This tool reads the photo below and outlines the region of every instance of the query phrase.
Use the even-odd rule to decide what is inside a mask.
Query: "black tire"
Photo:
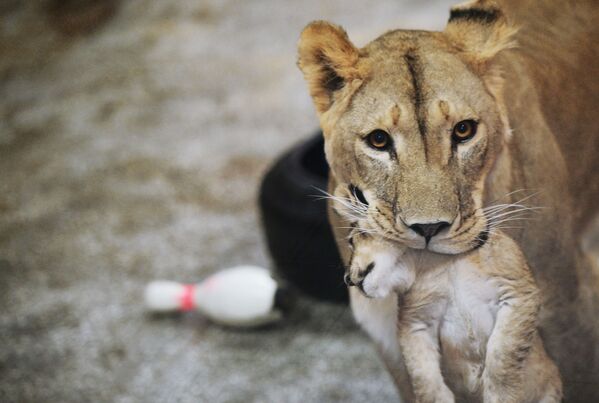
[[[343,282],[343,267],[327,217],[327,205],[318,189],[327,190],[328,167],[324,153],[324,142],[321,132],[306,141],[294,147],[280,158],[267,173],[262,182],[259,201],[267,244],[278,274],[301,291],[320,299],[339,302],[347,302],[347,290]]]

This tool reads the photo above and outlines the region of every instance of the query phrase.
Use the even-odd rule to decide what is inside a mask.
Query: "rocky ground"
[[[0,401],[98,401],[147,402],[196,401],[224,402],[395,401],[396,393],[371,344],[354,323],[347,308],[303,298],[294,314],[277,327],[258,331],[237,331],[220,328],[195,315],[152,317],[145,313],[140,298],[145,283],[157,277],[194,282],[220,268],[246,263],[269,266],[256,206],[257,186],[265,170],[280,153],[318,127],[313,108],[295,62],[295,46],[301,28],[312,19],[329,19],[344,25],[360,45],[388,29],[399,27],[441,28],[448,13],[446,1],[396,1],[359,2],[311,0],[299,2],[268,1],[92,0],[0,1],[0,287]]]

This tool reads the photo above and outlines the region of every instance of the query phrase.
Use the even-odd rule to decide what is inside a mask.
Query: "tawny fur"
[[[397,330],[414,401],[425,402],[482,401],[487,402],[560,402],[562,397],[562,385],[557,367],[547,355],[537,330],[538,314],[540,303],[539,291],[522,254],[515,243],[501,232],[494,233],[485,245],[469,253],[458,255],[422,255],[379,237],[353,230],[350,240],[352,255],[347,274],[353,283],[369,298],[384,298],[396,291],[399,296]]]
[[[477,244],[481,234],[496,224],[483,209],[495,203],[513,203],[527,196],[526,205],[542,207],[534,219],[523,222],[522,228],[503,228],[521,250],[540,289],[539,331],[549,356],[554,359],[563,378],[565,400],[575,402],[599,402],[599,343],[596,314],[599,310],[599,281],[589,259],[581,253],[580,239],[590,218],[596,214],[599,203],[599,138],[596,127],[596,108],[599,104],[598,9],[591,1],[546,2],[527,0],[504,0],[502,5],[485,0],[460,6],[444,32],[396,30],[385,34],[358,50],[340,27],[321,22],[305,29],[300,41],[300,65],[313,96],[325,138],[325,150],[331,170],[329,191],[333,192],[339,184],[351,184],[360,189],[368,202],[367,209],[356,212],[377,234],[427,256],[434,253],[450,255],[469,253]],[[354,289],[350,290],[352,308],[358,321],[376,341],[405,401],[412,401],[403,353],[394,335],[398,312],[394,298],[367,299]],[[465,118],[479,121],[478,134],[465,144],[453,146],[449,136],[454,125]],[[332,212],[330,216],[343,260],[348,263],[347,220]],[[427,243],[424,238],[410,229],[411,224],[446,221],[452,225]],[[385,130],[393,140],[393,152],[380,152],[367,145],[367,135],[375,129]],[[515,252],[505,251],[500,258],[510,260]]]

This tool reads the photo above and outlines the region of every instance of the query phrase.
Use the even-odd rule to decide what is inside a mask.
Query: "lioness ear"
[[[310,93],[319,114],[326,112],[334,102],[334,95],[348,83],[361,77],[358,67],[359,51],[350,41],[345,31],[339,26],[323,21],[315,21],[308,25],[301,34],[298,47],[298,64],[308,84]]]
[[[516,46],[514,36],[518,29],[509,24],[505,16],[497,4],[491,0],[475,0],[455,6],[451,9],[450,16],[445,32],[452,43],[456,45],[466,59],[479,73],[484,74],[495,56],[502,51]]]

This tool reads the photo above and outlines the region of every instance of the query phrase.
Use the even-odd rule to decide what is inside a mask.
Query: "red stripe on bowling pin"
[[[190,311],[195,309],[194,296],[195,289],[195,285],[191,284],[184,284],[183,287],[183,291],[180,297],[180,309],[183,311]]]

